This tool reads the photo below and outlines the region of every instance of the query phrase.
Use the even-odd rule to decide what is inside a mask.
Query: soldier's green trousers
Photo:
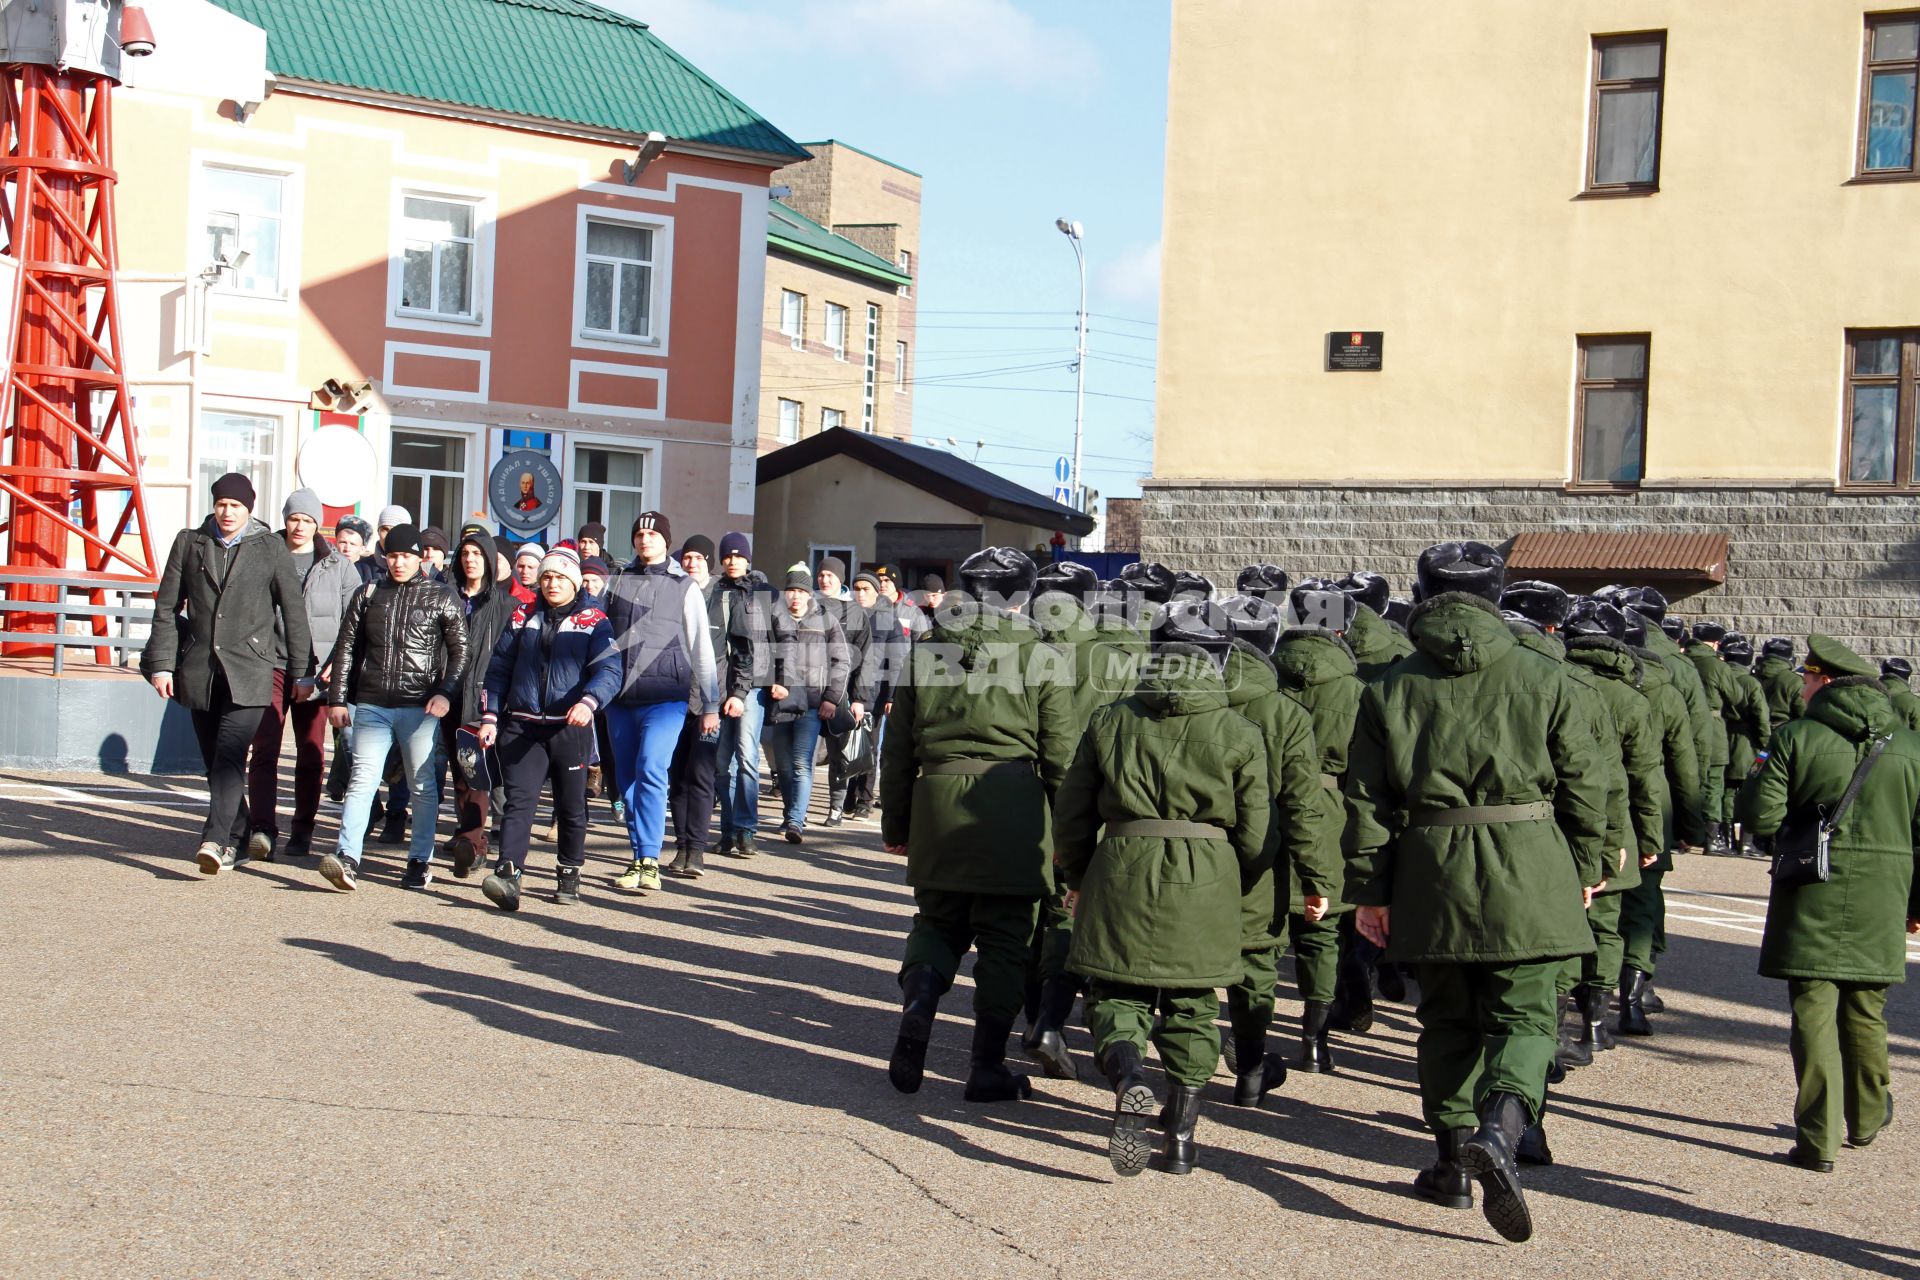
[[[1288,929],[1294,952],[1296,981],[1302,1000],[1332,1003],[1336,992],[1340,943],[1340,921],[1351,912],[1343,912],[1310,922],[1304,915],[1296,913],[1288,915]]]
[[[1037,976],[1042,981],[1067,976],[1066,963],[1071,944],[1073,917],[1065,904],[1065,889],[1057,888],[1041,903],[1034,947],[1034,960]]]
[[[973,972],[975,986],[974,1011],[978,1017],[1015,1019],[1022,1009],[1039,901],[1030,897],[967,893],[925,888],[914,889],[916,909],[901,971],[921,964],[932,966],[950,986],[968,949],[978,950]]]
[[[1242,953],[1243,974],[1240,981],[1228,989],[1228,1017],[1232,1034],[1239,1040],[1250,1040],[1265,1035],[1272,1023],[1276,1004],[1279,944],[1269,936],[1261,942],[1243,944]]]
[[[1709,735],[1709,753],[1712,757],[1702,769],[1702,813],[1707,823],[1718,823],[1725,821],[1723,814],[1727,806],[1726,781],[1730,752],[1730,744],[1722,722],[1716,721],[1718,731]]]
[[[1504,964],[1414,964],[1419,989],[1417,1063],[1425,1120],[1433,1130],[1477,1127],[1481,1104],[1488,1093],[1507,1092],[1525,1099],[1532,1119],[1537,1119],[1544,1102],[1546,1075],[1557,1050],[1557,983],[1567,964],[1563,957]]]
[[[1662,885],[1665,872],[1657,869],[1643,869],[1640,884],[1617,895],[1622,901],[1618,926],[1622,947],[1621,967],[1635,968],[1652,976],[1657,970],[1657,955],[1665,949],[1664,938],[1665,901]]]
[[[1211,990],[1147,988],[1089,979],[1085,1003],[1088,1025],[1096,1047],[1096,1060],[1103,1059],[1108,1047],[1119,1041],[1130,1041],[1146,1052],[1157,1005],[1163,1016],[1162,1030],[1154,1039],[1165,1073],[1178,1084],[1201,1086],[1212,1076],[1219,1061],[1220,1047],[1216,1023],[1220,1013],[1217,994]]]
[[[1608,991],[1618,985],[1623,964],[1624,940],[1621,928],[1624,898],[1626,891],[1601,894],[1596,897],[1586,913],[1596,949],[1594,954],[1580,957],[1578,961],[1580,975],[1577,985]]]
[[[1844,1134],[1852,1139],[1873,1138],[1886,1121],[1890,1082],[1886,1015],[1887,986],[1793,978],[1788,984],[1792,1016],[1790,1043],[1798,1087],[1794,1118],[1801,1148],[1820,1159],[1831,1160]]]

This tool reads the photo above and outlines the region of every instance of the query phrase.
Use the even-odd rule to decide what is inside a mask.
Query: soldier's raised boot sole
[[[1151,1119],[1158,1111],[1157,1101],[1151,1089],[1143,1084],[1133,1084],[1117,1094],[1108,1154],[1113,1167],[1120,1176],[1135,1176],[1147,1168],[1154,1151],[1155,1144],[1149,1129]]]

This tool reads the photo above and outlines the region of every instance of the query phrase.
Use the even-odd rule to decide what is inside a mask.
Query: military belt
[[[1126,837],[1176,839],[1227,839],[1229,834],[1224,828],[1214,825],[1184,821],[1143,819],[1106,823],[1103,834],[1108,837]]]
[[[1545,800],[1522,804],[1485,805],[1414,812],[1409,815],[1408,829],[1511,823],[1547,819],[1554,817],[1553,803]]]
[[[919,776],[962,776],[975,777],[1019,774],[1029,776],[1035,774],[1032,761],[993,761],[969,759],[957,759],[926,764],[921,767]]]
[[[1341,793],[1341,781],[1333,774],[1323,773],[1320,776],[1320,784],[1323,789],[1336,794]]]

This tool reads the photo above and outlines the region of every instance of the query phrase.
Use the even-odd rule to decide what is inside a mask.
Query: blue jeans
[[[718,748],[720,783],[721,836],[725,838],[756,831],[759,823],[759,767],[760,739],[766,711],[765,690],[750,690],[744,701],[743,714],[737,718],[722,716]]]
[[[634,860],[657,860],[664,837],[670,764],[689,711],[685,700],[636,706],[615,704],[607,708],[608,724],[615,768],[615,782],[625,806],[625,820]]]
[[[815,749],[823,727],[817,711],[808,710],[794,720],[773,724],[768,732],[768,744],[773,756],[774,768],[780,778],[785,807],[785,824],[804,830],[813,781]]]
[[[398,743],[406,776],[411,780],[411,830],[408,859],[421,862],[431,858],[435,845],[440,787],[437,767],[440,720],[427,715],[424,707],[385,707],[363,704],[354,706],[350,738],[353,767],[343,806],[338,855],[358,865],[368,818],[391,747]]]

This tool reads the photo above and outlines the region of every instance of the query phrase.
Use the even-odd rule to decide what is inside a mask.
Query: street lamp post
[[[1086,268],[1083,246],[1084,227],[1081,223],[1064,218],[1056,219],[1056,228],[1069,238],[1075,253],[1079,279],[1079,304],[1077,312],[1075,415],[1070,489],[1074,510],[1085,512],[1084,489],[1081,477],[1087,318],[1086,299]]]

